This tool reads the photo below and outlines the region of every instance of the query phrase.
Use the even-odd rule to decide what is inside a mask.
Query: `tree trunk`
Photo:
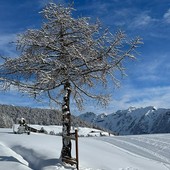
[[[71,158],[71,139],[67,137],[70,136],[71,124],[71,116],[69,104],[70,104],[70,96],[71,92],[70,83],[68,82],[66,82],[64,86],[65,94],[65,95],[63,98],[62,112],[63,116],[62,124],[63,122],[62,136],[63,134],[62,139],[62,145],[63,143],[61,154],[62,162],[63,160],[63,158]]]

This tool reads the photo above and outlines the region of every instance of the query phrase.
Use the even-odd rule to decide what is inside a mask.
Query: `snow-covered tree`
[[[140,37],[132,40],[128,40],[124,32],[120,31],[120,30],[113,34],[108,29],[104,29],[99,21],[93,24],[90,22],[89,18],[84,17],[78,18],[73,18],[72,13],[74,9],[70,6],[66,7],[62,5],[57,5],[53,3],[49,3],[41,12],[45,20],[40,29],[30,29],[18,36],[16,44],[17,49],[20,55],[16,58],[4,58],[5,60],[0,66],[0,81],[2,89],[6,90],[13,86],[17,87],[19,91],[26,92],[36,98],[45,94],[47,94],[50,100],[62,105],[63,121],[63,136],[70,136],[70,98],[75,101],[79,109],[81,109],[85,98],[89,97],[96,100],[101,104],[106,105],[109,100],[109,94],[106,94],[105,90],[98,91],[90,90],[98,87],[97,85],[106,89],[109,81],[114,88],[118,83],[117,77],[118,73],[124,74],[124,70],[123,61],[127,58],[134,59],[136,46],[141,43]],[[71,142],[69,138],[63,138],[62,158],[66,156],[71,157]],[[60,98],[63,94],[63,99]]]

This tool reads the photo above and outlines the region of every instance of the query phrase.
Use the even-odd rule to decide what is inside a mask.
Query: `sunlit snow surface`
[[[131,136],[110,136],[100,137],[99,132],[94,132],[94,129],[83,128],[79,128],[79,135],[83,135],[85,136],[89,134],[97,137],[79,137],[79,152],[80,170],[170,170],[170,134],[145,135]],[[60,154],[62,143],[60,136],[40,134],[36,133],[31,133],[30,135],[24,134],[13,134],[13,129],[0,129],[0,170],[74,170],[75,168],[69,165],[65,165],[61,163],[60,158]],[[56,133],[61,131],[61,127],[53,126],[44,127],[48,132],[53,131]],[[73,149],[72,156],[75,157],[74,146],[74,141],[73,143]],[[33,126],[40,129],[42,127],[37,125],[38,126]],[[90,133],[92,131],[95,133]]]

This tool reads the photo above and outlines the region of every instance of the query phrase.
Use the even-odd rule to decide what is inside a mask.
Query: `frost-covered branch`
[[[30,95],[34,95],[37,99],[41,94],[46,93],[51,101],[55,101],[58,105],[60,102],[57,96],[64,93],[62,89],[67,81],[71,84],[73,98],[80,107],[83,103],[83,98],[86,96],[106,104],[108,100],[107,95],[103,95],[99,92],[93,91],[99,84],[106,88],[111,79],[113,87],[116,87],[119,83],[119,78],[117,72],[121,73],[123,76],[125,73],[125,69],[123,63],[124,60],[130,59],[134,59],[136,55],[136,49],[141,42],[141,38],[136,38],[130,41],[124,32],[120,30],[115,33],[111,33],[108,29],[103,29],[101,24],[98,20],[95,24],[90,24],[90,18],[73,18],[72,16],[73,6],[65,7],[62,5],[57,5],[53,3],[49,3],[41,13],[45,19],[45,23],[43,23],[40,29],[31,29],[20,35],[18,37],[16,44],[17,49],[21,54],[16,58],[9,58],[1,57],[4,61],[0,66],[0,79],[1,89],[5,90],[10,88],[10,86],[16,86],[20,91],[29,93]],[[56,95],[52,95],[54,90]]]

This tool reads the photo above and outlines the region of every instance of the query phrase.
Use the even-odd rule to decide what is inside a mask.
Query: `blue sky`
[[[92,102],[85,106],[85,110],[82,112],[89,111],[93,111],[97,113],[103,113],[101,112],[111,113],[119,109],[125,109],[131,106],[139,107],[143,107],[152,105],[158,107],[170,108],[170,61],[170,0],[75,0],[74,5],[75,11],[73,16],[85,16],[90,17],[94,22],[96,18],[99,18],[105,27],[108,27],[113,32],[120,28],[125,31],[128,35],[130,37],[140,36],[143,40],[144,44],[138,49],[139,54],[137,57],[136,61],[125,63],[127,76],[121,82],[121,87],[118,89],[113,91],[113,97],[108,107],[104,108],[94,106]],[[39,13],[48,1],[49,0],[1,0],[0,7],[0,55],[11,56],[17,56],[15,48],[10,42],[15,41],[17,34],[21,33],[30,28],[39,28],[43,20]],[[47,103],[38,103],[24,95],[20,95],[15,89],[11,89],[11,91],[6,93],[0,91],[0,104],[9,104],[33,107],[48,107]],[[67,3],[70,1],[59,0],[54,0],[53,2]]]

